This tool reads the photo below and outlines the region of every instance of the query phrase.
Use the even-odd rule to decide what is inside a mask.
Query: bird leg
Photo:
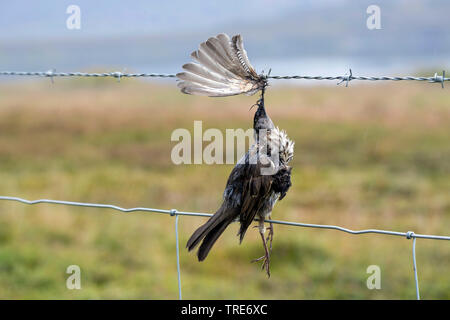
[[[269,222],[270,226],[266,228],[266,229],[270,230],[266,239],[266,243],[269,243],[269,253],[273,252],[272,251],[272,245],[274,233],[273,224],[272,222]],[[264,256],[257,259],[256,259],[257,261],[261,260]],[[256,226],[253,228],[257,228],[260,226]],[[271,219],[271,216],[269,216],[269,219]]]
[[[262,257],[252,260],[252,262],[256,262],[262,260],[263,260],[263,263],[261,269],[265,269],[268,276],[270,279],[270,254],[267,246],[266,239],[264,235],[265,231],[264,220],[260,220],[259,223],[259,230],[263,244],[265,252],[265,253]]]
[[[270,222],[270,226],[266,229],[268,229],[270,230],[267,237],[266,242],[269,242],[269,251],[271,255],[272,249],[272,245],[274,233],[273,224],[274,223]],[[269,216],[270,221],[271,220],[271,216]]]

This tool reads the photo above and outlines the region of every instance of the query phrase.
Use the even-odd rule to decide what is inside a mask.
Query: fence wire
[[[178,226],[178,220],[179,216],[194,216],[209,217],[213,214],[194,212],[185,212],[174,209],[169,210],[139,207],[131,208],[123,208],[115,205],[109,204],[88,203],[42,199],[32,201],[16,197],[0,196],[0,200],[4,200],[15,201],[30,205],[42,203],[99,208],[105,208],[128,213],[140,211],[168,214],[175,217],[175,228],[178,283],[178,291],[179,299],[182,300],[181,281],[181,273],[179,251]],[[403,232],[373,229],[354,230],[332,225],[324,225],[303,223],[275,220],[265,220],[270,223],[299,227],[304,227],[336,230],[355,235],[366,234],[379,234],[404,237],[413,240],[412,253],[414,274],[417,300],[420,299],[416,259],[416,238],[438,240],[450,240],[450,236],[445,236],[421,234],[417,234],[411,231]],[[266,78],[276,80],[323,80],[338,81],[338,85],[344,83],[348,87],[350,81],[356,80],[365,81],[416,81],[434,83],[440,83],[442,88],[444,88],[444,82],[450,79],[445,77],[445,69],[440,76],[436,72],[433,77],[395,76],[354,76],[350,68],[346,75],[335,76],[279,75],[268,75]],[[119,82],[121,78],[176,78],[176,74],[150,73],[128,73],[119,71],[99,73],[73,72],[58,72],[54,69],[46,71],[39,71],[35,72],[27,71],[0,71],[0,76],[33,76],[50,78],[53,83],[55,77],[109,77],[116,78]]]
[[[267,78],[277,80],[332,80],[334,81],[339,80],[338,84],[345,83],[348,87],[349,82],[354,80],[371,81],[426,81],[432,83],[440,83],[443,89],[445,81],[450,81],[450,78],[445,78],[445,70],[442,71],[442,75],[438,75],[436,72],[433,77],[395,76],[354,76],[351,69],[344,75],[336,76],[321,76],[293,75],[288,75],[284,76],[280,75],[268,75]],[[127,73],[118,71],[101,73],[69,72],[57,72],[54,68],[53,70],[32,72],[28,71],[0,71],[0,76],[31,76],[48,77],[53,81],[53,77],[111,77],[116,78],[120,81],[121,78],[131,78],[135,77],[152,78],[176,78],[176,74],[146,73]]]
[[[125,208],[110,204],[106,204],[90,203],[67,201],[43,199],[35,200],[28,200],[18,197],[4,196],[0,196],[0,200],[13,201],[19,202],[30,205],[43,203],[63,205],[84,207],[103,208],[110,209],[127,213],[134,212],[150,212],[168,214],[175,217],[176,258],[177,264],[177,274],[179,299],[182,300],[181,279],[181,274],[179,250],[178,223],[179,216],[192,216],[211,217],[213,214],[194,212],[186,212],[175,209],[168,210],[164,209],[149,208],[143,207]],[[286,225],[290,226],[301,227],[315,228],[336,230],[355,235],[366,234],[379,234],[403,237],[413,240],[412,251],[413,267],[417,300],[420,300],[418,276],[416,258],[416,239],[420,238],[424,239],[441,240],[446,240],[450,241],[450,236],[446,236],[422,234],[417,234],[412,231],[402,232],[375,229],[353,230],[333,225],[312,224],[286,221],[276,220],[264,220],[275,224]]]

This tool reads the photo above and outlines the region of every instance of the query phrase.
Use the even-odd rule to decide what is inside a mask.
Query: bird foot
[[[263,243],[265,255],[261,257],[253,260],[252,262],[257,262],[263,260],[262,264],[261,269],[266,271],[268,278],[270,278],[270,254],[272,249],[273,231],[273,226],[271,222],[269,229],[270,231],[267,240],[264,235],[266,229],[264,226],[264,221],[260,221],[259,226],[259,228],[261,239]],[[267,242],[270,241],[270,250],[268,249]]]
[[[260,257],[251,261],[252,263],[257,262],[263,260],[263,262],[261,266],[261,269],[266,271],[268,278],[270,278],[270,259],[269,255],[264,255]]]

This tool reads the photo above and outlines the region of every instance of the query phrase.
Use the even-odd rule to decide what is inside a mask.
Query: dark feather
[[[212,246],[228,225],[237,217],[239,213],[237,209],[227,206],[226,202],[224,202],[217,212],[204,224],[197,229],[189,239],[186,246],[190,252],[192,250],[203,240],[201,247],[202,254],[198,253],[200,262],[205,258]],[[200,260],[200,256],[204,257]]]
[[[291,186],[292,185],[291,180],[291,172],[292,168],[290,167],[283,167],[274,175],[273,180],[273,190],[278,193],[280,193],[279,201],[280,200],[282,200]]]
[[[202,242],[197,254],[198,258],[199,261],[203,261],[207,256],[212,247],[220,236],[224,231],[228,225],[232,222],[233,219],[229,219],[221,222],[208,232]]]

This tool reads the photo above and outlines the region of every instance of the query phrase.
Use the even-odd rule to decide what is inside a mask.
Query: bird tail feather
[[[242,37],[239,34],[231,38],[225,34],[220,34],[215,37],[211,37],[205,42],[201,43],[198,50],[193,52],[190,56],[197,62],[190,62],[182,66],[184,71],[177,74],[178,79],[181,80],[178,85],[182,92],[187,94],[204,95],[214,97],[219,97],[235,95],[244,93],[250,95],[265,87],[265,80],[260,77],[250,63],[243,45]]]
[[[235,216],[231,213],[235,210],[231,210],[227,208],[223,203],[220,209],[203,225],[197,229],[189,239],[186,246],[189,251],[193,250],[202,240],[202,243],[197,253],[199,261],[203,261],[207,256],[212,247],[219,237],[224,231],[229,224],[233,221],[234,217]]]

